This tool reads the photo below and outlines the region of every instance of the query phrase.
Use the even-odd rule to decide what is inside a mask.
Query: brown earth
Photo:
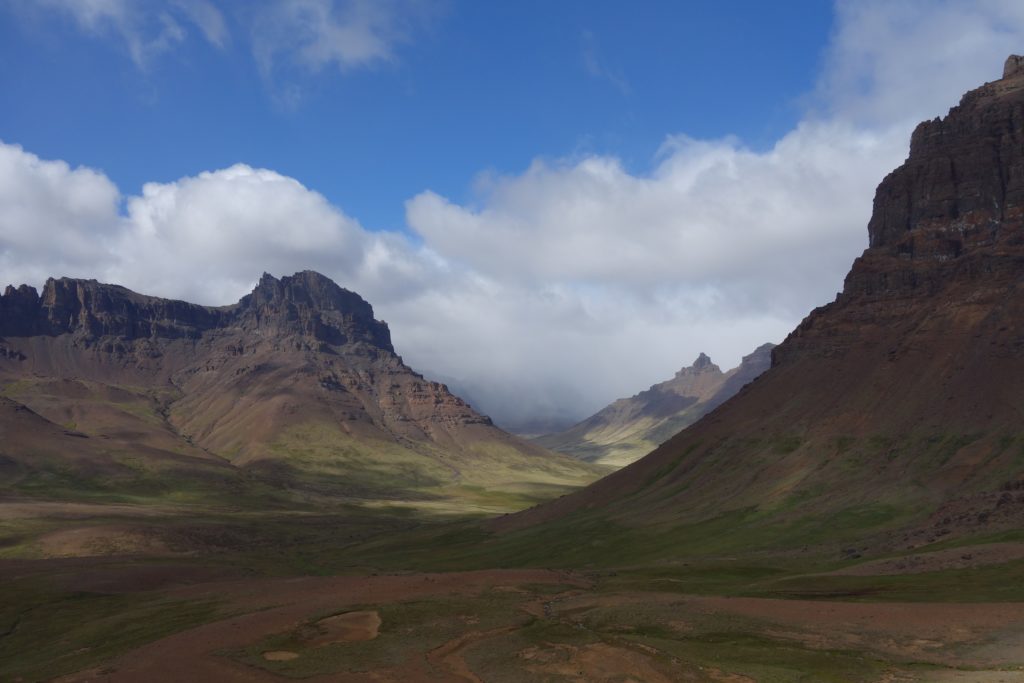
[[[377,638],[382,621],[378,612],[370,610],[350,612],[325,618],[316,622],[315,627],[319,632],[318,636],[307,642],[312,647],[343,642],[355,642]]]
[[[519,583],[585,585],[582,579],[567,573],[541,570],[510,570],[402,576],[307,578],[272,580],[258,579],[209,583],[169,590],[167,595],[178,598],[215,598],[229,601],[229,608],[239,611],[239,615],[176,634],[131,652],[99,669],[63,677],[60,681],[182,681],[280,681],[280,677],[268,671],[260,671],[217,654],[221,650],[247,646],[267,636],[298,626],[312,615],[354,604],[380,604],[434,596],[474,596],[495,586]],[[412,661],[401,669],[370,674],[344,674],[317,676],[305,680],[314,681],[364,681],[459,680],[458,669],[431,673],[426,653],[411,653]],[[444,662],[446,657],[439,657],[434,662]]]
[[[664,640],[645,640],[631,633],[655,615],[672,615],[665,624],[685,638],[697,631],[728,628],[769,638],[791,649],[796,642],[809,652],[853,651],[890,662],[884,681],[1017,681],[1024,661],[1024,604],[899,604],[757,599],[632,592],[604,593],[593,591],[593,583],[578,574],[538,569],[396,576],[228,580],[167,589],[166,596],[178,598],[221,598],[235,615],[181,632],[136,649],[99,668],[64,677],[60,681],[281,681],[285,677],[237,660],[228,653],[259,643],[268,636],[312,623],[326,631],[303,645],[314,649],[328,646],[328,638],[339,634],[344,642],[356,642],[378,627],[377,611],[362,609],[316,620],[315,616],[351,605],[386,605],[433,598],[477,597],[497,586],[521,601],[506,626],[480,631],[473,616],[452,614],[462,633],[429,652],[410,649],[401,662],[367,671],[336,670],[303,679],[314,681],[421,681],[550,680],[663,683],[669,681],[725,681],[737,683],[759,680],[724,668],[689,661],[663,648]],[[266,650],[260,656],[269,663],[297,661],[311,651]],[[516,640],[537,622],[564,628],[536,641]],[[939,668],[922,676],[899,663],[926,663]],[[569,590],[540,597],[534,591],[541,585],[569,586]],[[350,624],[359,620],[360,636],[352,639],[353,630],[341,634],[339,616]],[[604,614],[617,617],[612,630],[595,631]],[[484,667],[479,658],[489,652],[506,653]],[[970,674],[946,667],[971,668]],[[380,629],[396,628],[384,621]],[[587,637],[583,642],[573,632]]]
[[[50,532],[43,535],[34,543],[43,557],[82,557],[116,555],[136,555],[157,556],[172,555],[173,551],[152,534],[144,530],[138,530],[129,526],[106,525],[91,527],[78,527]]]

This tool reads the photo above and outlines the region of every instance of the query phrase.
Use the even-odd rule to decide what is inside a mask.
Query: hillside
[[[635,461],[736,394],[741,388],[755,379],[770,366],[773,344],[764,344],[743,358],[740,365],[724,373],[706,354],[701,353],[691,366],[680,369],[672,379],[657,384],[631,397],[617,400],[585,420],[562,432],[533,439],[536,444],[589,462],[620,467]]]
[[[0,300],[0,390],[6,398],[24,405],[49,426],[36,434],[33,451],[48,451],[42,460],[10,446],[6,460],[21,473],[3,480],[5,486],[25,491],[26,482],[53,481],[52,492],[70,495],[148,493],[175,498],[231,494],[303,500],[312,503],[354,499],[441,501],[454,496],[482,509],[503,509],[595,479],[598,471],[503,432],[441,384],[429,381],[409,368],[394,351],[386,324],[375,319],[370,304],[319,274],[308,271],[280,279],[265,274],[253,292],[229,307],[208,307],[140,295],[121,287],[88,280],[50,279],[40,295],[32,287],[8,288]],[[88,444],[89,468],[66,445],[69,429],[77,435],[76,444]],[[47,486],[33,483],[32,491],[46,493]],[[97,476],[102,469],[118,476]]]
[[[967,93],[945,118],[923,122],[913,132],[908,159],[879,184],[869,225],[869,248],[855,261],[836,300],[812,312],[774,352],[773,367],[746,390],[639,461],[577,493],[494,523],[497,531],[527,530],[548,540],[545,553],[599,556],[600,551],[572,551],[559,538],[573,538],[573,548],[599,528],[606,543],[627,543],[639,556],[666,557],[679,552],[724,552],[862,543],[858,552],[878,552],[1019,530],[1024,519],[1024,499],[1020,492],[1024,461],[1024,302],[1024,84],[1020,58],[1010,58],[1003,78]]]

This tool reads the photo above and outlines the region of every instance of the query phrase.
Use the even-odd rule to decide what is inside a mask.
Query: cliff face
[[[102,284],[96,281],[65,278],[47,280],[41,296],[30,286],[8,287],[0,299],[0,336],[75,335],[84,345],[103,337],[116,337],[123,341],[146,339],[198,339],[206,333],[235,327],[266,336],[298,335],[339,346],[352,343],[363,342],[393,353],[389,330],[385,324],[374,319],[372,307],[358,295],[342,288],[318,273],[306,271],[279,280],[265,273],[254,291],[235,305],[217,308],[140,295],[118,285]]]
[[[742,510],[760,538],[834,515],[851,520],[869,509],[874,519],[855,533],[865,536],[901,525],[924,524],[898,541],[913,545],[936,535],[995,531],[995,524],[1024,524],[1024,503],[1011,514],[989,510],[1005,487],[1013,488],[1024,475],[1024,425],[1024,135],[1024,58],[1010,57],[1003,78],[967,93],[946,117],[923,123],[913,132],[908,159],[879,184],[868,229],[870,246],[853,264],[837,301],[815,310],[774,350],[771,369],[731,400],[645,458],[578,493],[501,522],[505,529],[590,511],[624,524],[644,527],[702,521]],[[951,505],[965,514],[936,521],[928,516]]]
[[[195,338],[218,325],[221,319],[220,311],[182,302],[141,296],[120,286],[101,284],[94,280],[51,279],[45,283],[41,296],[33,287],[22,285],[16,289],[9,285],[0,299],[0,336],[19,336],[75,334],[84,339],[115,336],[130,340],[153,337],[172,339],[184,337]]]
[[[371,304],[316,272],[307,271],[279,279],[265,274],[253,291],[231,306],[209,307],[137,294],[120,286],[64,278],[47,280],[41,295],[30,287],[8,288],[0,299],[0,388],[56,424],[75,424],[86,433],[110,437],[115,424],[127,451],[147,439],[165,451],[186,450],[199,457],[217,456],[276,480],[301,478],[321,487],[335,479],[344,491],[358,492],[370,481],[377,491],[487,480],[486,471],[520,468],[523,478],[553,476],[577,483],[593,479],[596,471],[504,433],[442,384],[428,380],[405,365],[394,349],[386,323],[376,320]],[[116,407],[127,390],[136,417],[148,415],[148,425]],[[319,468],[323,482],[302,473]]]
[[[672,379],[655,385],[629,398],[619,399],[592,416],[565,431],[534,439],[540,445],[591,462],[620,467],[635,461],[730,398],[765,371],[770,366],[772,344],[764,344],[743,359],[739,366],[724,373],[706,354],[701,353],[692,365],[679,370]]]
[[[228,312],[231,321],[247,331],[270,335],[298,334],[336,346],[359,343],[364,343],[390,353],[394,353],[388,328],[383,322],[375,320],[372,307],[358,295],[340,287],[330,280],[311,270],[278,280],[267,274],[263,276],[256,288]]]

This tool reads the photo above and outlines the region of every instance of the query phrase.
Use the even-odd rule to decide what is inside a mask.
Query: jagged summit
[[[775,364],[788,362],[805,353],[840,355],[865,342],[861,337],[869,328],[875,336],[890,336],[926,305],[924,301],[946,292],[947,304],[952,304],[960,294],[949,300],[951,288],[970,288],[972,300],[979,312],[983,306],[1004,306],[1008,292],[1017,286],[1024,260],[1024,114],[1024,71],[1009,69],[1009,76],[967,92],[945,117],[920,123],[912,134],[908,159],[883,179],[876,190],[872,216],[868,224],[869,248],[854,262],[834,305],[814,310],[775,352]],[[893,357],[911,346],[906,339],[894,339],[890,349]],[[992,322],[1000,336],[1011,335],[1011,327]],[[864,306],[877,305],[870,318],[865,318]],[[997,344],[1017,343],[1011,339]]]
[[[692,365],[677,371],[672,379],[657,384],[631,397],[617,400],[594,415],[565,431],[537,438],[537,442],[547,447],[587,460],[612,465],[623,465],[636,460],[728,399],[770,366],[772,344],[768,343],[743,358],[740,366],[723,373],[707,354],[701,352]]]
[[[707,373],[714,374],[721,374],[722,372],[719,366],[715,364],[707,354],[701,352],[691,365],[682,368],[675,373],[675,380],[684,379],[693,376]]]
[[[279,279],[265,272],[251,293],[242,298],[239,303],[239,307],[292,305],[322,311],[339,311],[355,317],[373,318],[372,306],[357,294],[339,286],[331,279],[315,271],[305,270]]]
[[[299,335],[334,345],[364,342],[390,352],[394,351],[386,323],[375,320],[372,306],[355,293],[341,287],[325,276],[313,271],[304,271],[279,279],[265,273],[252,292],[233,305],[212,307],[139,294],[119,285],[101,283],[94,279],[49,278],[40,294],[31,286],[8,287],[0,298],[0,336],[21,336],[75,334],[84,341],[105,337],[128,339],[197,339],[207,332],[234,327],[280,336]]]
[[[1014,55],[1009,55],[1004,64],[1003,79],[1007,79],[1018,75],[1024,72],[1024,56],[1012,54]]]
[[[394,353],[388,326],[384,322],[375,320],[372,306],[356,293],[341,287],[329,278],[315,271],[307,270],[279,279],[265,272],[252,293],[243,297],[237,305],[235,315],[247,326],[279,333],[297,333],[333,345],[362,342]]]
[[[265,273],[252,291],[235,304],[213,307],[142,295],[120,286],[73,278],[48,279],[40,294],[29,286],[7,287],[0,299],[0,385],[8,395],[56,425],[74,424],[88,436],[102,436],[149,464],[169,462],[184,469],[186,480],[197,472],[194,458],[217,463],[215,476],[234,481],[242,467],[254,478],[274,486],[305,491],[302,495],[395,496],[401,491],[432,490],[488,484],[494,471],[515,484],[549,477],[591,481],[596,469],[548,452],[501,431],[443,384],[430,381],[407,366],[395,352],[386,323],[376,320],[370,303],[317,272],[305,271],[278,279]],[[89,456],[100,473],[136,478],[101,449]],[[69,438],[54,426],[53,462],[59,470],[74,451],[61,444]],[[177,463],[182,452],[194,459]]]
[[[944,261],[981,248],[1000,244],[1015,245],[1020,241],[1021,218],[1024,213],[1024,154],[1019,143],[1024,126],[1024,71],[1015,65],[1004,79],[986,84],[964,95],[959,104],[951,109],[946,117],[923,122],[913,131],[908,160],[883,180],[876,193],[873,214],[868,226],[870,246],[901,257]]]
[[[712,361],[710,357],[703,352],[702,351],[691,366],[691,369],[696,370],[701,370],[713,368],[718,368]]]

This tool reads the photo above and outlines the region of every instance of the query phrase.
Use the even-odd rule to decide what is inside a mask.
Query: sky
[[[578,419],[667,377],[705,351],[725,370],[765,341],[780,342],[812,308],[833,300],[853,259],[865,248],[873,193],[878,181],[905,158],[914,124],[946,113],[966,90],[999,77],[1007,54],[1024,52],[1024,4],[1013,0],[795,0],[791,2],[679,2],[395,0],[0,0],[0,281],[40,286],[50,276],[90,277],[153,294],[213,305],[232,303],[250,290],[264,271],[280,276],[314,268],[364,296],[391,328],[396,348],[413,368],[450,385],[505,426]]]

